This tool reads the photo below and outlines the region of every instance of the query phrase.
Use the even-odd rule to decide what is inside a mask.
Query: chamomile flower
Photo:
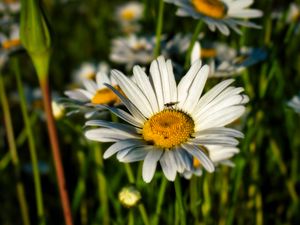
[[[241,32],[238,26],[242,26],[256,28],[260,28],[255,24],[244,20],[244,19],[257,18],[262,16],[262,11],[248,8],[253,2],[253,0],[165,0],[165,2],[172,3],[179,7],[176,14],[179,16],[189,16],[195,19],[202,19],[208,26],[211,31],[215,31],[217,27],[217,29],[225,35],[229,35],[230,33],[229,27],[238,33],[242,33]]]
[[[300,114],[300,91],[299,94],[294,96],[288,103],[288,107],[289,106],[294,109],[294,111]]]
[[[117,159],[122,162],[132,162],[144,160],[143,165],[142,175],[145,182],[150,182],[154,175],[158,161],[166,178],[171,181],[175,180],[177,172],[182,173],[187,170],[191,172],[193,165],[193,157],[197,158],[203,167],[209,172],[214,172],[214,164],[210,157],[202,146],[209,145],[219,145],[230,147],[238,145],[236,138],[240,138],[244,135],[236,130],[224,127],[241,116],[245,110],[244,104],[248,101],[248,97],[242,94],[243,88],[237,88],[229,85],[235,80],[224,80],[202,96],[203,91],[209,72],[209,68],[206,64],[202,68],[200,60],[196,61],[177,85],[174,77],[171,60],[165,61],[164,57],[160,56],[151,63],[149,78],[141,67],[135,66],[133,71],[135,83],[118,70],[112,70],[112,75],[125,95],[110,85],[106,84],[121,100],[130,113],[113,107],[106,106],[111,112],[130,124],[117,123],[100,120],[91,120],[86,122],[86,126],[95,126],[100,128],[92,128],[84,133],[88,139],[101,142],[116,142],[104,152],[104,159],[117,153]]]
[[[202,146],[206,151],[215,166],[221,165],[234,166],[234,163],[230,160],[235,154],[239,153],[239,149],[235,147],[227,147],[216,145],[205,145],[207,146]],[[201,164],[198,159],[194,157],[193,159],[193,163],[192,170],[188,171],[184,171],[183,175],[186,179],[190,179],[192,175],[201,176],[203,172],[203,168]]]
[[[127,69],[131,69],[133,65],[137,63],[145,65],[149,63],[153,60],[153,52],[155,40],[154,38],[138,37],[137,36],[132,34],[133,35],[131,35],[127,37],[121,37],[117,38],[112,41],[112,48],[110,56],[111,61],[112,61],[119,64],[125,64],[127,68]]]
[[[8,53],[12,52],[20,48],[21,45],[19,33],[19,25],[15,23],[16,24],[11,24],[8,29],[8,33],[0,33],[0,39],[1,51],[4,51]]]
[[[18,13],[20,10],[21,5],[19,0],[2,0],[0,3],[0,12],[1,12],[8,13],[6,12],[13,13]]]
[[[210,67],[210,72],[209,77],[227,77],[239,74],[243,71],[248,67],[253,65],[265,59],[267,55],[265,51],[261,49],[257,48],[242,47],[239,51],[236,50],[223,43],[214,43],[210,47],[206,48],[202,48],[199,42],[196,42],[192,50],[191,57],[191,63],[198,59],[208,60]]]
[[[143,9],[143,4],[142,4],[138,2],[129,2],[123,5],[122,5],[117,8],[116,16],[121,27],[124,32],[129,34],[130,33],[138,32],[139,31],[141,27],[138,23],[138,21],[142,18],[144,7]]]
[[[81,106],[86,104],[99,105],[99,104],[112,105],[120,103],[119,98],[115,95],[113,91],[112,91],[104,85],[104,83],[111,84],[109,85],[115,86],[116,89],[119,89],[114,80],[109,77],[106,73],[98,72],[96,75],[96,80],[86,79],[83,80],[84,89],[79,88],[74,90],[68,91],[65,92],[65,96],[66,95],[72,100],[73,100],[80,105],[77,106]],[[88,117],[92,116],[98,109],[91,109],[93,110],[88,110],[85,116]]]

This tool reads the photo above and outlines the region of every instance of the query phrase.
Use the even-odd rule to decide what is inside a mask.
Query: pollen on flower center
[[[123,12],[121,14],[122,19],[127,20],[125,21],[130,21],[134,19],[135,15],[134,11],[127,9],[128,10],[123,10]]]
[[[195,10],[207,16],[217,19],[221,19],[225,17],[227,12],[227,9],[226,4],[219,0],[193,0],[191,1],[195,8]]]
[[[21,43],[19,39],[13,39],[11,40],[7,40],[2,43],[2,47],[5,49],[8,49],[19,46]]]
[[[120,102],[119,98],[115,94],[114,92],[107,88],[103,88],[103,89],[98,90],[95,94],[91,100],[91,103],[96,104],[105,104],[110,105],[115,104]],[[117,89],[119,91],[121,91],[119,87],[117,86],[114,88]]]
[[[144,124],[142,133],[144,138],[147,142],[152,143],[156,146],[166,149],[169,149],[173,147],[182,143],[186,142],[188,138],[190,138],[194,131],[194,127],[195,127],[193,119],[187,114],[181,111],[174,109],[166,109],[154,115],[148,120]]]
[[[214,49],[209,49],[211,48],[203,49],[205,48],[201,49],[201,58],[208,58],[215,57],[216,55],[216,50]]]

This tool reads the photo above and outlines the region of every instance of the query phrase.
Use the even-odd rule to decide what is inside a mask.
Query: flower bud
[[[51,38],[49,29],[47,21],[40,5],[40,0],[22,0],[21,15],[20,37],[22,44],[32,59],[36,70],[39,77],[39,79],[47,77],[51,50]]]
[[[133,186],[129,186],[122,188],[122,189],[119,193],[119,200],[123,206],[128,207],[126,208],[131,208],[137,205],[141,199],[141,195],[139,191]]]

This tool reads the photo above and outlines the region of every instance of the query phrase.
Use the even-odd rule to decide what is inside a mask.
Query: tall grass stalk
[[[159,0],[159,1],[158,18],[156,28],[156,43],[154,51],[154,56],[157,57],[159,56],[160,52],[161,35],[162,31],[163,24],[163,20],[164,4],[164,0]]]
[[[98,145],[94,145],[94,159],[96,166],[97,188],[98,186],[98,195],[100,203],[99,209],[101,210],[101,213],[103,217],[103,221],[102,224],[105,225],[109,225],[110,223],[110,217],[108,200],[107,185],[106,179],[103,173],[104,163],[103,165],[102,152],[102,145],[96,144]]]
[[[35,191],[36,202],[37,206],[38,220],[40,225],[46,224],[43,201],[42,188],[39,171],[38,162],[38,158],[36,149],[36,145],[32,128],[30,123],[30,119],[27,110],[26,106],[28,105],[26,99],[21,79],[20,70],[18,62],[19,61],[15,58],[12,62],[17,82],[17,86],[20,99],[20,102],[22,114],[24,120],[26,131],[28,137],[28,141],[31,160],[33,170],[33,174]]]
[[[12,122],[11,115],[10,113],[8,100],[5,92],[4,81],[1,74],[0,75],[0,97],[4,115],[4,120],[6,128],[10,154],[14,168],[15,178],[16,176],[16,182],[17,196],[20,207],[22,220],[24,225],[30,225],[30,221],[27,201],[26,198],[24,185],[21,179],[20,178],[20,164],[19,157],[17,151]]]

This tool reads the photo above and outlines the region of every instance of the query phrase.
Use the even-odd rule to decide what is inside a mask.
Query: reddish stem
[[[62,163],[61,158],[56,127],[54,118],[52,113],[51,98],[49,87],[48,79],[47,78],[45,79],[41,79],[40,82],[40,86],[42,91],[43,97],[44,109],[46,114],[46,118],[48,130],[51,146],[53,156],[54,164],[56,169],[56,173],[58,182],[59,190],[61,201],[64,213],[64,216],[66,225],[73,225],[72,217],[70,207],[69,198],[64,175],[64,171]]]

